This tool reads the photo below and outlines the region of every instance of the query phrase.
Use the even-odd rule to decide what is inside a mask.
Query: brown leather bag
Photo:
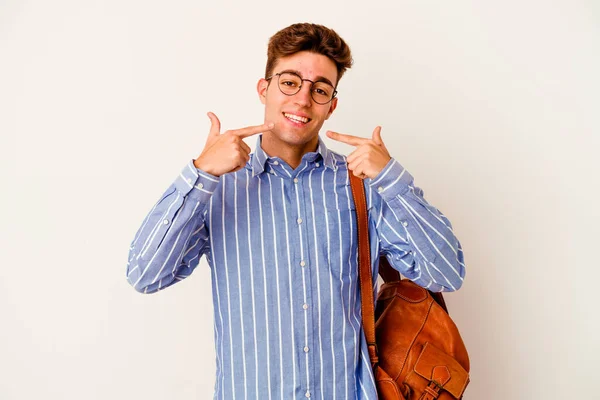
[[[363,325],[378,393],[379,400],[444,400],[461,399],[469,380],[469,360],[467,351],[457,328],[449,316],[441,293],[433,293],[406,279],[401,279],[399,273],[390,266],[385,256],[380,258],[379,272],[385,283],[381,286],[377,298],[377,308],[374,310],[372,275],[370,258],[367,208],[364,189],[362,180],[350,174],[351,186],[356,207],[358,223],[359,270]]]

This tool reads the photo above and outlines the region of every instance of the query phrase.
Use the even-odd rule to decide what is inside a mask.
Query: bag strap
[[[364,188],[363,184],[363,180],[355,176],[349,171],[350,182],[355,205],[357,218],[358,244],[359,282],[361,296],[361,305],[363,328],[368,347],[371,364],[376,365],[378,361],[375,332],[375,325],[374,306],[373,287],[370,256],[367,206]]]

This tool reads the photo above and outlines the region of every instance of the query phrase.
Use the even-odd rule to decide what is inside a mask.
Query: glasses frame
[[[277,76],[278,80],[277,85],[280,91],[285,95],[289,96],[293,96],[300,92],[303,86],[303,82],[307,81],[311,83],[310,90],[310,94],[311,98],[316,104],[323,105],[330,103],[336,96],[338,92],[337,87],[333,87],[333,93],[331,99],[324,103],[317,102],[313,96],[312,86],[316,83],[324,83],[329,85],[329,83],[324,81],[314,81],[307,79],[302,78],[301,76],[293,72],[286,71],[279,73],[275,73],[264,79],[270,82],[273,77]],[[298,90],[294,93],[290,94],[284,93],[280,86],[279,81],[282,74],[289,74],[297,76],[301,81],[302,83],[298,86]]]

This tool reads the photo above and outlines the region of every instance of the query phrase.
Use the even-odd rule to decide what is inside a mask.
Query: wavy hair
[[[337,84],[347,69],[351,68],[353,61],[350,49],[344,40],[333,30],[324,26],[311,23],[298,23],[289,26],[279,31],[269,39],[265,79],[273,74],[273,69],[278,59],[284,57],[294,54],[301,51],[308,51],[324,55],[333,61],[337,68]]]

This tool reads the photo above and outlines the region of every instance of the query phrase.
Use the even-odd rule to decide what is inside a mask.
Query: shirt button
[[[380,186],[381,187],[377,187],[379,188],[377,189],[379,193],[383,192],[384,188]]]
[[[188,178],[186,179],[187,183],[191,184],[192,180],[191,178]]]
[[[320,163],[317,162],[315,165],[317,168],[320,167]]]
[[[294,178],[293,181],[294,183],[298,183],[298,179],[296,178]]]
[[[305,261],[302,260],[300,263],[300,266],[304,267],[306,265]]]
[[[303,304],[303,308],[304,310],[308,309],[308,304]]]
[[[311,396],[311,395],[310,391],[306,391],[305,396],[306,398],[310,398]]]
[[[298,224],[301,224],[302,223],[302,219],[300,218],[298,218],[297,221]]]
[[[274,172],[276,171],[272,170],[268,172],[273,175],[276,173]]]
[[[198,189],[203,189],[203,185],[204,184],[200,183],[196,186]]]
[[[278,164],[279,166],[279,162],[278,161],[274,161],[273,164],[277,166]]]
[[[408,222],[406,221],[402,221],[402,225],[405,227],[409,226],[408,225]]]
[[[166,225],[170,224],[169,223],[169,221],[170,220],[167,219],[163,220],[163,224]]]
[[[310,350],[309,349],[306,345],[303,350],[304,350],[305,354],[306,353]]]

